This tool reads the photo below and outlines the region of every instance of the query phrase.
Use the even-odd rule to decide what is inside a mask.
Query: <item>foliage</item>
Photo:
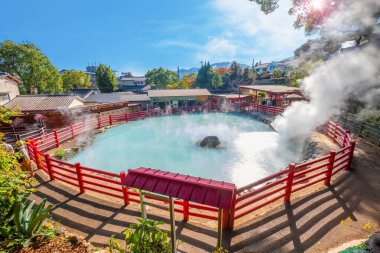
[[[284,72],[281,70],[276,68],[276,70],[275,68],[272,72],[273,77],[276,78],[280,78],[284,76]]]
[[[191,88],[194,85],[197,75],[193,73],[192,74],[188,74],[183,76],[182,79],[185,84],[185,85],[187,88]]]
[[[105,64],[100,64],[97,69],[95,75],[96,79],[96,83],[101,92],[108,93],[109,93],[115,90],[117,86],[117,81],[116,77],[114,73],[109,66],[103,65]]]
[[[221,77],[219,73],[215,73],[213,78],[212,81],[212,87],[215,89],[217,89],[223,86],[222,78]]]
[[[213,68],[211,66],[209,62],[204,63],[206,64],[202,64],[201,68],[199,69],[197,77],[195,82],[198,87],[203,88],[211,88],[212,86],[212,80],[214,76]]]
[[[74,89],[83,88],[87,88],[91,86],[90,79],[90,75],[85,74],[83,71],[68,70],[62,74],[62,80],[63,88],[65,91],[69,91]]]
[[[169,85],[177,82],[178,78],[176,72],[160,67],[159,69],[155,68],[151,70],[148,71],[145,76],[146,76],[147,80],[147,84],[155,84],[155,88],[160,89],[164,89]]]
[[[34,44],[28,43],[22,43],[18,44],[11,41],[5,41],[0,44],[0,70],[6,72],[7,72],[21,80],[22,84],[21,89],[21,93],[31,93],[31,88],[38,88],[39,93],[49,93],[51,94],[62,91],[62,81],[58,71],[49,60]]]
[[[168,236],[166,232],[161,231],[159,225],[165,224],[163,222],[146,219],[138,219],[139,224],[131,224],[130,227],[122,232],[125,236],[126,247],[123,249],[119,243],[115,238],[114,235],[110,238],[109,243],[110,252],[112,253],[116,252],[123,253],[129,252],[140,253],[163,253],[170,252],[170,245],[168,242]]]
[[[243,74],[243,70],[239,64],[235,61],[233,61],[230,66],[231,76],[230,74],[231,80],[241,79],[239,78],[241,78]]]
[[[266,97],[266,93],[263,91],[259,91],[258,94],[258,96],[262,96],[260,97],[264,98]]]
[[[256,71],[252,68],[246,68],[243,70],[243,74],[241,78],[241,83],[250,85],[253,84],[257,76],[257,75]]]
[[[163,88],[168,89],[188,89],[192,88],[193,85],[195,81],[196,77],[196,75],[194,74],[190,74],[188,75],[184,75],[182,78],[175,82],[167,85]]]
[[[260,6],[261,11],[265,13],[266,14],[268,14],[272,12],[279,7],[278,2],[280,0],[250,0],[248,1],[255,2]]]
[[[229,68],[220,67],[222,68],[214,69],[215,74],[216,73],[217,73],[222,76],[227,73],[231,71],[230,70]]]
[[[221,247],[217,249],[212,253],[228,253],[228,251],[222,247]]]
[[[314,67],[317,64],[323,61],[323,59],[321,58],[315,58],[315,59],[303,62],[297,67],[293,68],[290,72],[289,80],[292,87],[299,87],[299,81],[308,76],[310,72]]]
[[[21,200],[15,202],[14,206],[8,216],[4,226],[2,226],[1,235],[6,239],[2,242],[1,247],[6,249],[11,250],[20,246],[29,246],[31,240],[37,236],[48,236],[54,234],[54,230],[47,228],[43,228],[43,224],[50,213],[53,205],[49,205],[46,209],[45,207],[46,201],[45,199],[38,205],[34,208],[34,201],[27,203],[26,196]]]
[[[12,118],[17,116],[20,115],[20,112],[16,110],[12,110],[7,108],[3,106],[0,106],[0,122],[3,123],[10,124],[12,122],[11,119]]]
[[[54,155],[57,159],[62,160],[66,155],[67,154],[65,150],[61,149],[56,149],[54,153]]]

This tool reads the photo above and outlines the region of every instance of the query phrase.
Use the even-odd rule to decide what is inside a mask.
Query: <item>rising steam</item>
[[[334,55],[328,60],[319,64],[312,70],[311,74],[302,81],[301,87],[304,93],[307,97],[309,101],[296,102],[286,109],[283,115],[277,117],[273,123],[274,128],[286,139],[302,136],[306,136],[310,131],[323,124],[332,117],[339,114],[341,110],[345,107],[347,100],[352,97],[358,98],[369,106],[379,104],[380,82],[380,53],[379,46],[372,42],[368,46],[352,51]],[[372,29],[378,28],[374,17],[380,8],[380,1],[374,0],[366,0],[362,1],[357,1],[357,8],[343,8],[326,22],[328,29],[332,30],[339,27],[331,27],[335,24],[341,26],[346,21],[355,22],[360,25],[367,25],[372,24]]]

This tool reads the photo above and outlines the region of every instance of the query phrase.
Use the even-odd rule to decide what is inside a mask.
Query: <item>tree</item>
[[[195,82],[197,75],[193,73],[191,74],[184,75],[182,79],[184,83],[185,88],[188,89],[192,87],[195,83]]]
[[[208,62],[204,64],[203,64],[199,70],[198,73],[197,77],[195,82],[198,87],[203,88],[211,88],[212,86],[212,80],[214,76],[213,68],[211,66],[209,62]]]
[[[233,61],[230,66],[231,74],[231,79],[233,80],[240,79],[242,77],[243,71],[243,70],[239,64],[235,61]]]
[[[230,70],[229,68],[220,67],[220,68],[214,70],[215,73],[217,73],[222,76],[227,73],[231,71]]]
[[[90,79],[90,75],[85,74],[83,71],[80,71],[71,70],[64,72],[61,78],[62,78],[63,90],[68,91],[75,89],[82,88],[87,88],[91,86]]]
[[[213,78],[212,81],[212,86],[214,89],[218,89],[223,86],[223,84],[221,76],[220,77],[219,73],[215,73]]]
[[[109,66],[105,66],[104,64],[100,64],[97,69],[95,75],[96,79],[96,83],[102,93],[109,93],[115,90],[117,86],[117,81],[116,77],[114,73]]]
[[[151,70],[150,70],[146,73],[147,83],[150,84],[155,84],[156,89],[165,89],[167,85],[173,84],[174,83],[178,81],[178,77],[176,73],[177,72],[160,67],[159,69],[155,68]]]
[[[260,6],[261,11],[262,11],[266,14],[268,14],[272,12],[279,7],[278,2],[280,0],[250,0],[248,1],[255,2]]]
[[[254,83],[255,80],[257,75],[255,70],[252,68],[245,68],[243,71],[242,77],[241,80],[242,83],[247,84],[249,85]]]
[[[37,88],[40,93],[47,93],[51,94],[63,91],[62,90],[62,81],[57,70],[50,61],[34,44],[28,43],[22,43],[18,44],[11,41],[5,41],[0,44],[0,71],[7,72],[21,80],[22,84],[20,91],[23,93],[31,93],[31,88]]]
[[[284,72],[281,70],[277,68],[272,71],[273,78],[280,78],[284,76]]]

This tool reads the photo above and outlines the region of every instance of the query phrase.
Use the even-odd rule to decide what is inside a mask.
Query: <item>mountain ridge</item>
[[[201,67],[191,67],[187,69],[185,68],[179,69],[179,76],[182,77],[183,75],[192,74],[197,74],[200,68]],[[217,63],[213,63],[209,65],[215,69],[222,68],[228,68],[231,64],[233,62],[221,62]],[[238,63],[242,68],[247,68],[252,67],[246,64]]]

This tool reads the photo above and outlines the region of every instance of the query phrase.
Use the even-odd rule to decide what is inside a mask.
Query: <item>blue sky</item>
[[[67,0],[63,1],[41,0],[6,0],[2,4],[2,13],[0,17],[0,40],[28,41],[36,44],[51,60],[58,69],[76,69],[83,70],[88,63],[105,63],[117,71],[130,71],[135,74],[143,74],[149,69],[160,66],[173,69],[199,66],[202,60],[216,62],[237,60],[242,63],[251,64],[253,58],[260,61],[280,60],[292,55],[293,51],[307,39],[301,31],[294,30],[292,26],[293,18],[287,15],[291,0],[280,0],[280,8],[275,13],[268,15],[261,13],[257,5],[246,0],[142,0],[138,1],[124,0]]]

